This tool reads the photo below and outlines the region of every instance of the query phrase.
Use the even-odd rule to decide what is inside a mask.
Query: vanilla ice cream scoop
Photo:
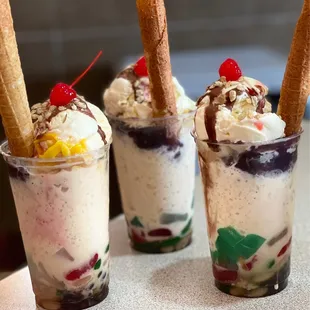
[[[106,144],[111,142],[111,128],[106,117],[101,110],[94,105],[88,102],[82,96],[77,96],[71,100],[69,104],[58,106],[52,105],[49,100],[43,103],[39,103],[33,106],[31,110],[32,118],[34,122],[35,134],[35,156],[43,158],[51,158],[81,154],[85,153],[89,151],[98,150]]]
[[[220,79],[208,87],[205,94],[201,96],[197,103],[197,111],[195,117],[195,133],[198,139],[203,140],[208,140],[212,142],[228,141],[233,143],[238,142],[259,142],[273,140],[284,136],[285,123],[279,116],[272,112],[271,103],[265,98],[268,93],[268,88],[260,82],[254,79],[248,77],[242,76],[241,71],[235,62],[229,66],[224,62],[221,67],[224,65],[224,70],[220,69],[220,73],[226,70],[227,76],[221,75]],[[234,60],[225,60],[231,62]]]
[[[144,57],[143,57],[138,60],[138,62],[129,66],[119,73],[115,80],[111,84],[109,88],[105,90],[103,97],[105,108],[108,114],[119,117],[128,118],[135,118],[148,119],[153,117],[153,113],[151,101],[150,85],[145,62]],[[175,77],[173,77],[173,83],[175,88],[177,111],[178,115],[187,113],[196,109],[194,101],[187,97],[184,90]]]

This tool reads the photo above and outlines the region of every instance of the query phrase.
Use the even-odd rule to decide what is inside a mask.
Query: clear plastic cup
[[[195,176],[195,144],[190,135],[193,122],[193,112],[185,115],[150,119],[145,120],[136,118],[129,119],[119,118],[106,114],[113,129],[113,145],[123,209],[127,222],[128,232],[132,247],[138,251],[150,253],[165,253],[179,250],[191,243],[192,229],[193,203]]]
[[[290,261],[295,193],[295,185],[294,178],[300,134],[287,138],[261,143],[232,144],[228,143],[210,143],[195,138],[198,150],[200,166],[204,189],[208,228],[209,241],[216,287],[226,293],[237,296],[250,297],[262,297],[278,293],[287,286],[290,272]]]
[[[55,310],[85,309],[102,301],[108,295],[109,275],[109,236],[108,232],[109,210],[109,145],[91,153],[70,157],[51,159],[23,158],[11,156],[6,141],[1,147],[1,152],[8,166],[9,176],[14,198],[34,292],[38,309]]]

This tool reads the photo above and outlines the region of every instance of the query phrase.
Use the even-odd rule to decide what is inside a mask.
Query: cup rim
[[[106,107],[103,112],[104,112],[105,116],[112,120],[114,120],[126,122],[139,122],[164,121],[174,119],[183,119],[188,118],[195,115],[196,111],[196,109],[192,111],[187,112],[182,114],[172,115],[161,117],[155,117],[143,119],[138,117],[134,117],[126,118],[120,116],[116,116],[109,113],[108,113]]]
[[[49,164],[53,163],[60,164],[71,162],[71,161],[78,164],[80,159],[80,163],[85,162],[85,158],[90,157],[97,159],[103,154],[108,151],[111,144],[111,142],[109,142],[100,148],[100,149],[89,151],[86,153],[70,156],[64,157],[50,158],[24,157],[20,157],[10,154],[8,143],[8,140],[5,140],[0,143],[0,153],[6,161],[7,160],[22,161],[25,163],[29,163]]]
[[[204,139],[199,139],[196,134],[194,128],[191,132],[192,137],[197,141],[208,143],[209,145],[216,146],[246,146],[246,147],[268,145],[279,143],[284,143],[300,137],[304,131],[302,127],[299,132],[289,136],[271,140],[266,141],[248,142],[239,142],[241,143],[226,141],[228,142],[223,141],[215,142],[209,142],[208,140]]]

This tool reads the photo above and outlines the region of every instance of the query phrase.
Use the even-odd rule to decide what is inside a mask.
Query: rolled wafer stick
[[[31,157],[33,152],[33,127],[23,74],[19,57],[10,6],[9,0],[0,0],[0,112],[11,152],[14,156],[27,157]]]
[[[152,105],[155,116],[174,115],[176,114],[176,103],[175,90],[172,79],[167,26],[166,12],[164,4],[164,0],[136,0],[142,39],[149,77],[152,97]]]
[[[304,0],[304,3],[301,15],[297,23],[286,68],[279,101],[278,113],[286,123],[285,133],[287,137],[300,131],[302,122],[308,97],[310,94],[310,0]]]

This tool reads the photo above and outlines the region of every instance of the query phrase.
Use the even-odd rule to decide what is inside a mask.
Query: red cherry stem
[[[75,86],[88,72],[93,66],[101,56],[103,52],[101,51],[100,51],[91,63],[79,77],[69,86],[71,88]]]

